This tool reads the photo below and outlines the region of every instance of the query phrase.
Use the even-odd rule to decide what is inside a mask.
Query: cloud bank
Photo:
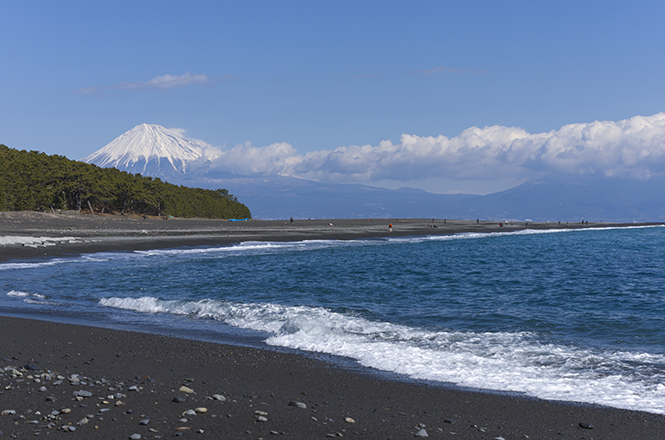
[[[375,145],[353,145],[301,154],[289,143],[280,143],[259,147],[247,143],[228,148],[218,148],[202,143],[212,169],[248,175],[283,175],[335,182],[411,181],[437,177],[458,180],[528,179],[550,174],[644,179],[665,175],[665,112],[650,116],[639,116],[619,121],[600,121],[567,125],[546,133],[531,134],[521,128],[500,126],[472,127],[451,138],[445,136],[429,137],[403,134],[397,144],[387,139]]]
[[[76,93],[90,95],[103,91],[118,90],[131,90],[150,89],[169,90],[178,87],[182,87],[194,85],[209,85],[214,82],[204,74],[194,74],[186,73],[182,75],[173,75],[167,74],[155,77],[147,81],[125,82],[108,86],[97,87],[93,86],[76,90]]]

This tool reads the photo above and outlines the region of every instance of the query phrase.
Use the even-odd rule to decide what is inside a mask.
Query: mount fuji
[[[202,149],[194,143],[159,125],[146,124],[144,123],[137,126],[121,135],[99,150],[80,160],[87,163],[92,163],[101,167],[114,167],[132,173],[139,173],[145,176],[157,177],[165,179],[179,178],[187,173],[189,164],[203,158]]]

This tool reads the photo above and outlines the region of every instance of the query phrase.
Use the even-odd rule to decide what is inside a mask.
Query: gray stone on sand
[[[93,393],[89,391],[85,390],[77,390],[79,391],[75,391],[73,394],[74,397],[92,397],[93,395]]]
[[[307,407],[307,405],[305,403],[297,401],[292,401],[288,403],[288,406],[297,407],[297,408],[306,409]]]
[[[420,429],[415,435],[415,437],[419,437],[423,438],[425,437],[429,437],[429,436],[426,430],[423,428],[424,429]]]

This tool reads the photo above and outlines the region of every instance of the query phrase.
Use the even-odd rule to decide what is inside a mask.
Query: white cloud
[[[77,89],[75,93],[88,95],[97,93],[102,91],[113,90],[126,90],[155,89],[168,90],[178,87],[182,87],[194,85],[211,85],[214,81],[209,78],[206,74],[194,74],[186,73],[182,75],[173,75],[167,74],[155,77],[147,81],[126,82],[108,86],[97,87],[93,86]]]
[[[648,117],[638,116],[617,122],[603,121],[567,125],[551,132],[532,134],[520,128],[503,126],[471,127],[455,137],[403,135],[397,144],[387,139],[375,145],[354,145],[299,154],[293,146],[287,143],[278,143],[262,147],[246,143],[230,148],[216,148],[209,146],[209,158],[215,157],[212,168],[243,174],[262,175],[288,175],[328,181],[354,181],[369,182],[386,180],[408,181],[436,178],[468,180],[526,179],[547,174],[613,176],[644,179],[656,175],[665,175],[665,112]]]
[[[156,77],[144,83],[133,83],[142,88],[147,88],[170,89],[178,87],[193,85],[207,85],[211,84],[211,80],[204,74],[194,74],[186,73],[183,75],[178,76],[168,74]]]

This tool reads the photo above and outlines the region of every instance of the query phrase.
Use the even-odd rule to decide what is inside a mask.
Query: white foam
[[[0,271],[5,270],[28,269],[33,269],[37,268],[57,265],[62,264],[75,262],[80,261],[80,259],[64,258],[55,258],[50,260],[42,261],[35,261],[15,263],[0,263]]]
[[[46,297],[46,296],[39,294],[20,291],[11,290],[5,295],[12,297],[26,298],[27,299],[34,298],[42,300],[47,298]]]
[[[31,295],[30,293],[20,291],[16,291],[12,290],[13,291],[9,291],[6,295],[8,296],[19,297],[27,297]]]
[[[14,245],[33,246],[41,247],[42,246],[53,246],[62,243],[75,243],[84,241],[83,239],[74,237],[50,237],[42,236],[44,237],[21,236],[0,236],[0,246]]]
[[[430,330],[368,320],[356,315],[333,312],[321,307],[289,306],[274,304],[245,304],[213,300],[187,301],[163,300],[154,297],[116,298],[101,299],[101,305],[151,313],[169,313],[207,319],[215,319],[230,325],[269,333],[266,343],[273,345],[355,358],[363,365],[420,379],[440,381],[475,388],[519,392],[539,398],[593,403],[665,414],[665,374],[659,366],[665,364],[665,356],[607,350],[591,350],[542,342],[534,333],[485,333]]]

